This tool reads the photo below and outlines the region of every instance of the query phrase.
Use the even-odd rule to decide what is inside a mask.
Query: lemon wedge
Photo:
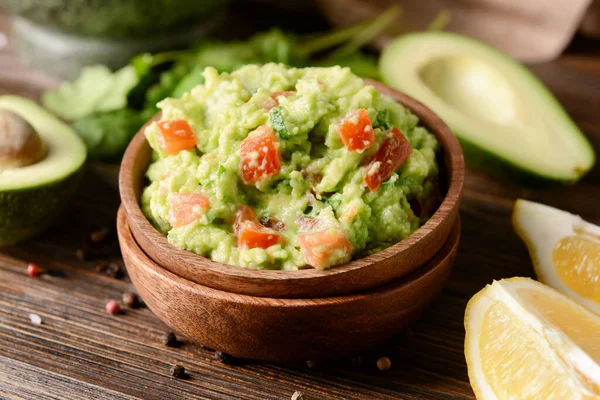
[[[585,221],[577,216],[561,210],[537,203],[519,199],[514,206],[512,221],[516,231],[526,244],[529,250],[537,277],[542,282],[564,293],[595,312],[600,314],[600,227]]]
[[[499,400],[510,399],[529,400],[556,399],[583,400],[600,399],[600,317],[561,293],[536,281],[526,278],[512,278],[494,282],[480,291],[469,301],[465,313],[465,354],[471,384],[478,400]]]

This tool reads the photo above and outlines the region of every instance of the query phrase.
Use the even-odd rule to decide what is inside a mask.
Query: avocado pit
[[[7,169],[19,168],[37,163],[45,157],[46,153],[45,147],[38,133],[30,123],[14,112],[4,109],[0,109],[0,171]]]

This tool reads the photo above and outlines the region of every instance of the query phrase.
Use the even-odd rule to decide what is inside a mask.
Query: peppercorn
[[[42,323],[42,319],[39,315],[31,313],[30,312],[29,317],[31,322],[35,325],[41,325]]]
[[[215,359],[220,362],[226,364],[232,364],[234,361],[234,357],[227,353],[222,352],[220,351],[216,351],[215,354]]]
[[[378,369],[381,371],[386,371],[390,369],[391,367],[391,360],[387,357],[382,357],[378,359],[376,364]]]
[[[88,255],[86,251],[82,248],[78,248],[75,253],[76,258],[79,260],[83,261],[87,259],[88,257]]]
[[[135,308],[139,307],[139,298],[137,294],[133,292],[124,292],[122,298],[123,304],[131,308]]]
[[[118,279],[122,278],[124,275],[124,273],[122,269],[118,264],[114,263],[108,263],[105,270],[103,272],[107,275],[113,278]]]
[[[29,277],[35,277],[41,274],[42,271],[41,270],[37,265],[33,263],[29,263],[27,267],[27,273]]]
[[[118,264],[114,263],[101,263],[96,266],[96,270],[99,272],[106,274],[106,275],[116,279],[122,278],[124,276],[124,272],[122,268]]]
[[[295,391],[292,396],[291,399],[292,400],[306,400],[303,393],[299,391]]]
[[[178,345],[178,341],[176,335],[172,332],[165,332],[161,337],[161,343],[169,347],[175,347]]]
[[[183,366],[176,364],[174,365],[172,365],[170,369],[170,374],[174,377],[179,378],[183,378],[186,376],[185,369]]]
[[[107,312],[113,315],[118,314],[120,311],[120,305],[117,301],[113,300],[107,302],[105,307]]]

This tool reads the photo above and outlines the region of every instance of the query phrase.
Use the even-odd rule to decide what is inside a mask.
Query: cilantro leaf
[[[381,80],[381,76],[379,70],[377,57],[372,55],[358,52],[350,54],[326,59],[318,63],[318,65],[327,66],[339,65],[343,67],[349,67],[353,73],[362,77],[377,80]]]
[[[385,130],[391,129],[390,128],[390,118],[388,110],[381,110],[377,112],[376,118],[373,125],[375,127],[379,127]]]
[[[324,199],[325,204],[331,206],[333,211],[336,211],[339,207],[341,205],[342,201],[338,199],[334,199],[328,198],[326,199]]]
[[[204,77],[203,75],[204,67],[197,66],[190,72],[181,79],[171,94],[171,97],[178,98],[182,97],[185,93],[189,91],[198,85],[204,83]]]
[[[127,106],[127,94],[138,82],[137,74],[132,66],[127,66],[114,73],[106,66],[98,65],[84,68],[79,78],[72,82],[65,82],[58,88],[44,92],[41,100],[44,107],[63,119],[70,121],[82,118],[95,112],[117,110]]]
[[[123,152],[130,140],[146,121],[136,112],[128,108],[124,109],[91,114],[73,122],[72,126],[75,131],[83,140],[87,148],[90,159],[97,160],[116,160]]]
[[[281,107],[277,107],[270,110],[270,119],[272,126],[275,131],[279,135],[281,139],[285,140],[289,139],[289,133],[287,128],[285,124],[284,116],[283,116]]]

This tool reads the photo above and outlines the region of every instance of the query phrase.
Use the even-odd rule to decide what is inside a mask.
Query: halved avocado
[[[586,138],[552,94],[542,82],[526,68],[512,58],[485,44],[461,35],[443,32],[426,32],[403,35],[391,43],[384,50],[380,60],[381,75],[386,83],[414,97],[432,109],[448,124],[462,144],[466,159],[470,166],[479,167],[496,174],[544,182],[553,181],[572,183],[578,180],[595,164],[594,150]]]
[[[3,110],[0,126],[0,151],[4,156],[11,154],[18,159],[11,161],[4,159],[0,160],[0,245],[14,244],[38,234],[50,226],[59,216],[68,199],[76,188],[86,157],[86,150],[83,143],[73,130],[30,100],[15,96],[0,96],[0,110]],[[23,149],[13,151],[6,148],[19,142],[14,135],[23,137]],[[7,143],[8,136],[14,137]],[[9,130],[18,129],[17,133]]]

